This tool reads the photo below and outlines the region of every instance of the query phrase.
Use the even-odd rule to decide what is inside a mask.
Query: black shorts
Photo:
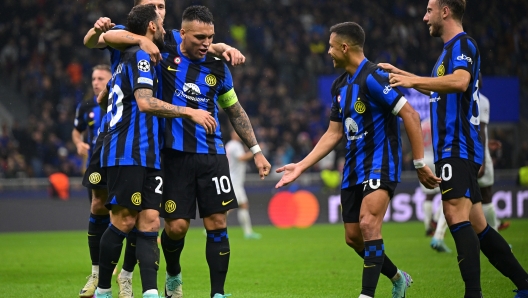
[[[101,167],[100,159],[105,133],[100,133],[96,141],[92,155],[88,166],[84,174],[82,184],[89,189],[102,189],[107,187],[107,181],[106,170],[103,170]]]
[[[348,223],[359,223],[361,205],[364,197],[373,192],[380,189],[386,190],[389,195],[389,199],[392,199],[393,195],[398,183],[391,181],[382,181],[379,179],[371,179],[360,184],[350,187],[341,190],[341,196],[342,214],[343,222]]]
[[[482,200],[480,189],[477,178],[480,165],[470,160],[459,158],[445,158],[435,163],[436,176],[442,179],[440,186],[442,196],[442,200],[447,200],[465,197],[470,198],[473,204],[483,201]]]
[[[198,204],[199,216],[203,218],[216,213],[221,213],[238,207],[238,205],[231,181],[228,162],[226,155],[220,154],[202,154],[182,152],[170,149],[164,149],[162,159],[162,167],[164,171],[165,180],[170,182],[164,186],[162,206],[160,212],[160,216],[164,218],[179,219],[195,219],[196,215],[196,205]]]
[[[112,205],[118,205],[133,210],[140,211],[146,209],[154,209],[159,211],[162,197],[163,187],[163,178],[161,170],[137,166],[115,166],[103,168],[107,171],[108,185],[108,197],[105,206],[111,210]]]

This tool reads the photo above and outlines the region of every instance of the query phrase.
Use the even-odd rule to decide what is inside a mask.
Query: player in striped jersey
[[[100,151],[98,151],[86,173],[82,184],[92,189],[92,214],[89,225],[89,234],[90,251],[99,252],[99,244],[100,238],[107,225],[101,224],[109,221],[108,209],[103,205],[108,195],[106,187],[106,172],[100,170]],[[107,49],[111,51],[112,70],[115,70],[120,59],[121,51],[108,46],[105,40],[105,36],[126,28],[122,25],[115,25],[110,18],[102,17],[96,21],[93,28],[88,31],[84,39],[85,45],[90,48],[96,48]],[[123,267],[117,279],[120,289],[119,298],[132,298],[132,272],[136,263],[135,250],[135,241],[136,237],[135,228],[128,234]],[[123,43],[119,49],[123,50],[130,45],[139,45],[151,56],[151,61],[155,63],[159,62],[159,48],[146,37],[130,33],[126,35],[119,33],[117,37]],[[236,49],[222,43],[212,44],[208,51],[213,54],[224,57],[234,65],[244,63],[245,57]],[[91,297],[98,279],[98,266],[93,266],[92,273],[85,287],[81,291],[82,295],[90,295],[80,297]],[[163,20],[166,13],[165,0],[134,0],[134,6],[152,3]],[[106,109],[108,102],[108,87],[100,93],[98,100],[99,104]],[[102,147],[103,134],[96,144],[96,150]],[[102,123],[106,122],[105,116]],[[155,70],[160,71],[159,66]]]
[[[196,201],[207,233],[206,256],[210,271],[211,297],[225,297],[224,286],[228,268],[230,252],[225,212],[238,206],[231,182],[227,158],[219,126],[213,134],[207,134],[203,129],[183,119],[179,120],[174,119],[166,122],[165,133],[165,146],[163,157],[163,167],[166,178],[176,182],[166,186],[163,196],[163,206],[162,215],[165,219],[165,228],[162,234],[162,245],[167,264],[166,297],[181,297],[181,291],[176,284],[181,278],[180,256],[191,219],[196,217]],[[205,56],[214,36],[213,16],[205,6],[191,6],[184,11],[182,19],[182,30],[167,34],[161,66],[163,70],[163,99],[174,104],[189,106],[209,111],[217,119],[219,106],[224,109],[237,133],[254,154],[255,163],[262,178],[268,174],[271,166],[260,150],[248,117],[238,101],[233,85],[231,74],[227,65],[218,58]]]
[[[102,90],[104,90],[112,75],[109,65],[100,64],[92,68],[92,86],[94,94],[92,98],[84,100],[77,105],[74,123],[74,128],[72,132],[72,141],[76,146],[77,152],[80,156],[87,157],[86,167],[89,164],[90,158],[94,148],[102,118],[104,114],[97,101],[97,97]],[[90,190],[89,195],[90,202],[92,199],[91,192]]]
[[[106,206],[110,209],[112,214],[111,225],[104,233],[101,239],[100,270],[98,286],[94,297],[111,297],[111,275],[121,253],[122,242],[127,233],[137,226],[136,254],[141,270],[143,297],[158,297],[156,279],[159,262],[159,251],[157,245],[157,238],[159,226],[159,207],[161,200],[163,180],[160,169],[159,149],[161,136],[157,117],[187,117],[199,123],[206,122],[205,131],[213,132],[216,126],[215,120],[205,111],[170,105],[154,97],[157,86],[156,72],[150,67],[149,56],[137,46],[129,48],[123,52],[120,62],[112,79],[111,95],[112,106],[107,116],[108,124],[102,131],[106,133],[104,139],[101,157],[101,165],[107,172],[109,194]],[[154,5],[141,5],[133,8],[127,19],[129,29],[137,34],[143,34],[154,41],[159,47],[163,46],[163,29],[161,17],[156,13]]]
[[[465,297],[482,297],[480,279],[480,258],[479,247],[493,265],[503,274],[511,279],[518,289],[517,297],[528,297],[528,275],[513,255],[509,246],[502,236],[487,224],[482,208],[482,199],[477,180],[477,176],[484,157],[483,146],[479,138],[479,110],[478,79],[480,64],[480,55],[476,42],[463,31],[462,20],[466,5],[466,0],[430,0],[423,21],[427,23],[431,36],[441,38],[444,43],[444,48],[432,72],[432,77],[419,77],[389,65],[381,65],[390,72],[390,82],[392,87],[400,86],[416,89],[426,94],[430,93],[432,134],[435,157],[436,172],[442,178],[441,187],[444,213],[455,242],[458,255],[458,263],[465,286]]]
[[[361,297],[373,297],[381,272],[393,281],[393,297],[403,298],[412,280],[408,274],[398,269],[386,255],[381,232],[383,219],[400,177],[402,158],[398,116],[402,118],[410,141],[414,159],[422,159],[424,153],[419,114],[409,105],[399,89],[389,87],[388,74],[382,71],[373,63],[366,59],[363,50],[365,35],[363,29],[356,23],[348,22],[335,25],[330,29],[329,53],[336,68],[344,68],[345,72],[333,82],[331,92],[333,100],[329,128],[312,151],[299,163],[286,165],[276,170],[285,173],[275,187],[279,188],[292,182],[306,170],[328,154],[341,140],[344,135],[347,139],[347,151],[342,183],[341,199],[346,241],[364,260]],[[440,181],[431,171],[427,165],[416,167],[419,180],[428,188],[435,188]]]

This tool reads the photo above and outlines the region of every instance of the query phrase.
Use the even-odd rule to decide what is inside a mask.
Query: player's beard
[[[153,43],[154,41],[154,43],[158,48],[159,49],[163,49],[164,47],[164,41],[163,36],[161,33],[159,36],[155,36]]]

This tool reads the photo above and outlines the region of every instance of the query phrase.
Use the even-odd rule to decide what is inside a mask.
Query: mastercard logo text
[[[271,198],[268,208],[268,215],[272,224],[279,228],[289,228],[293,227],[302,228],[307,228],[314,224],[318,217],[319,213],[319,204],[315,196],[309,191],[300,190],[294,193],[288,192],[287,191],[278,193]]]

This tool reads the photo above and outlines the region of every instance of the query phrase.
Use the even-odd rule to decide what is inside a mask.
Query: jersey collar
[[[450,44],[461,36],[466,34],[466,32],[461,32],[455,36],[444,44],[444,48],[448,47]]]
[[[363,60],[358,67],[356,71],[352,77],[351,76],[349,73],[347,77],[347,82],[350,84],[354,81],[358,74],[360,72],[364,65],[368,60],[369,59],[365,58]]]

